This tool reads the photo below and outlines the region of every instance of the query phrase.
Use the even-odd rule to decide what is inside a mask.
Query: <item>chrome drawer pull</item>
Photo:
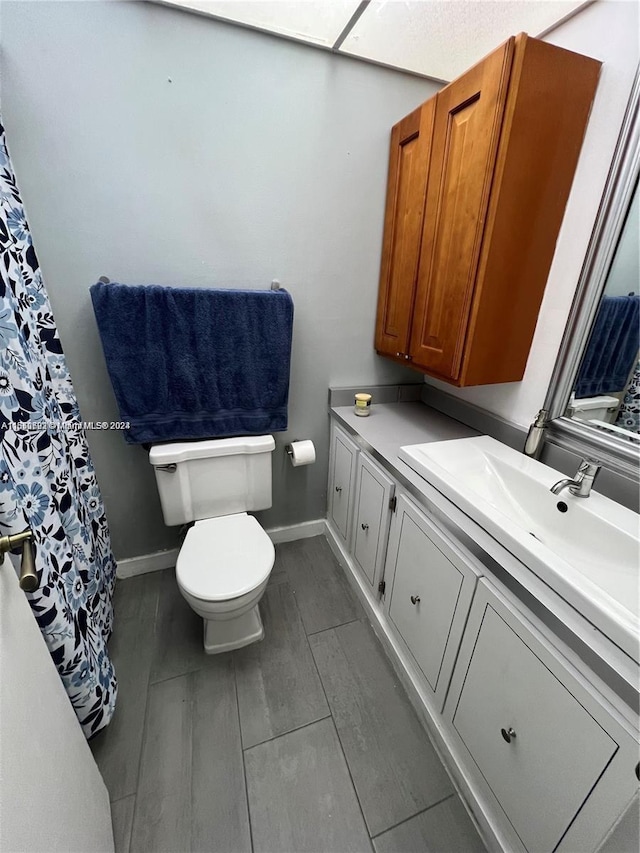
[[[362,523],[361,525],[361,529],[366,532],[369,528],[369,525],[365,523]]]
[[[415,596],[411,594],[410,599],[412,604],[415,605],[419,604],[421,599],[419,595]]]
[[[342,487],[337,486],[336,485],[335,490],[337,493],[341,493],[342,491]]]
[[[511,727],[507,731],[503,727],[501,730],[501,734],[506,743],[510,743],[512,739],[516,739],[516,734],[515,730]]]

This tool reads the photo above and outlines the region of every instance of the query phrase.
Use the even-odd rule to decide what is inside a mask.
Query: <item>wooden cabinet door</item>
[[[354,515],[353,554],[354,559],[371,588],[376,591],[382,572],[391,516],[390,501],[395,489],[395,483],[366,455],[362,452],[359,457],[357,484],[357,492]]]
[[[455,380],[459,376],[499,140],[514,49],[512,37],[506,44],[438,93],[428,181],[415,305],[412,326],[410,354],[414,364],[444,378]]]
[[[376,351],[396,357],[404,357],[408,354],[409,337],[413,307],[431,140],[435,101],[435,97],[407,116],[392,129],[383,243],[375,341]]]
[[[333,425],[332,431],[330,473],[328,502],[329,506],[329,516],[343,542],[348,546],[350,537],[350,528],[358,451],[357,445],[339,428]]]
[[[439,702],[438,709],[442,709],[467,615],[470,607],[478,573],[444,538],[424,514],[403,495],[397,501],[396,516],[391,534],[385,573],[389,588],[386,593],[389,619],[396,629]]]

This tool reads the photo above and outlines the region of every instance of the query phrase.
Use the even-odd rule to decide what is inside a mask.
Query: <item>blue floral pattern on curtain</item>
[[[111,603],[116,570],[104,508],[80,419],[80,413],[32,241],[6,145],[4,129],[0,123],[0,534],[11,534],[32,527],[40,587],[27,598],[87,738],[109,723],[115,707],[117,683],[106,645],[112,627],[113,613]]]
[[[640,361],[636,366],[628,388],[623,399],[615,424],[636,434],[640,434]]]

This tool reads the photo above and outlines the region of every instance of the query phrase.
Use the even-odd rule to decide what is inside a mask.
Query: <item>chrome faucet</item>
[[[585,458],[581,460],[578,470],[574,478],[564,478],[553,485],[550,490],[555,495],[559,494],[564,488],[568,487],[571,494],[578,497],[589,497],[593,483],[601,467],[600,463],[594,460]]]

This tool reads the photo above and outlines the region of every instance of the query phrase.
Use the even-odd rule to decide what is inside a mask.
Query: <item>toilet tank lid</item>
[[[149,460],[152,466],[158,466],[198,459],[231,455],[261,453],[274,451],[275,441],[272,435],[262,435],[260,436],[246,436],[200,441],[169,443],[153,445],[149,454]]]

